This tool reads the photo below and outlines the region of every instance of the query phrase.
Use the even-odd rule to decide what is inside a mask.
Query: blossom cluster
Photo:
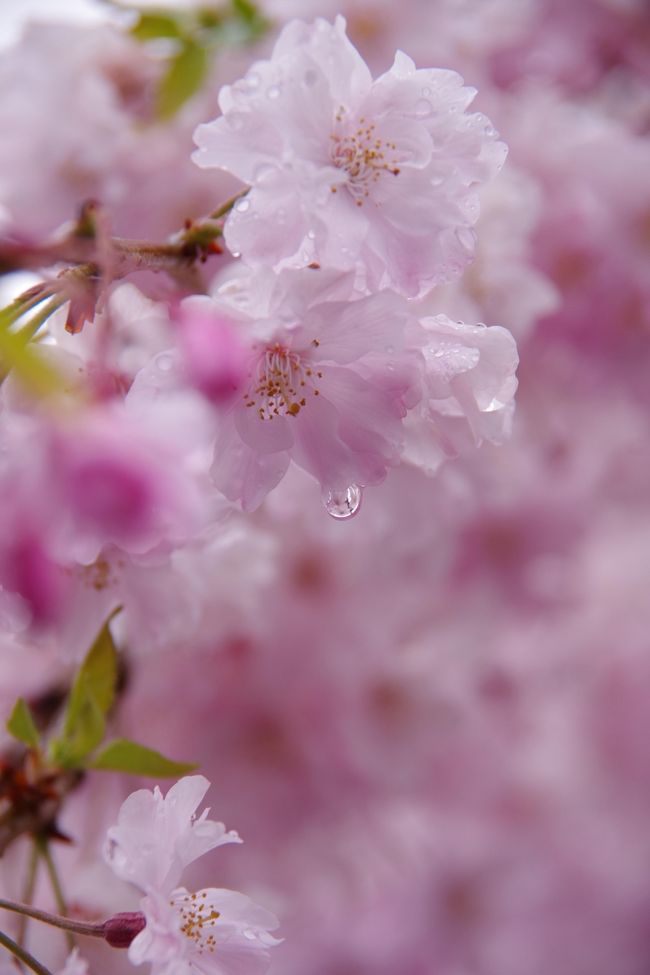
[[[220,117],[197,126],[194,160],[200,168],[227,170],[245,186],[224,209],[223,240],[236,261],[216,275],[206,295],[178,296],[175,303],[153,302],[131,284],[115,287],[99,308],[72,319],[79,294],[60,312],[72,341],[57,322],[50,328],[58,347],[47,352],[68,384],[56,409],[46,414],[7,383],[1,423],[8,459],[1,476],[5,523],[22,527],[6,530],[0,566],[7,615],[17,628],[52,625],[69,617],[83,578],[97,591],[95,566],[109,564],[113,574],[200,542],[232,504],[253,512],[294,464],[314,476],[329,514],[341,518],[357,512],[363,488],[383,483],[389,469],[406,462],[433,473],[444,458],[486,441],[499,444],[510,430],[518,353],[511,335],[499,325],[464,324],[441,314],[427,315],[411,300],[456,277],[474,256],[479,189],[500,170],[506,151],[485,115],[467,110],[475,94],[453,70],[419,69],[399,51],[390,70],[375,79],[348,37],[340,15],[333,23],[292,21],[281,32],[268,59],[254,62],[242,79],[220,89]],[[11,191],[8,235],[26,226],[20,196]],[[16,448],[17,437],[33,442],[29,457]],[[7,161],[8,173],[20,180],[19,167]],[[79,395],[90,395],[90,404],[78,410]],[[47,498],[39,496],[47,478]]]
[[[647,554],[650,535],[647,374],[650,359],[648,17],[645,0],[204,0],[79,2],[91,6],[101,26],[33,21],[0,55],[2,141],[0,160],[0,682],[4,731],[0,759],[0,896],[65,915],[80,935],[79,955],[34,920],[0,923],[18,946],[63,975],[119,974],[145,962],[158,975],[564,975],[638,975],[648,970],[650,677]],[[176,778],[192,770],[183,757],[213,781],[217,813],[247,840],[197,812],[208,786],[201,774],[149,792],[131,775]]]

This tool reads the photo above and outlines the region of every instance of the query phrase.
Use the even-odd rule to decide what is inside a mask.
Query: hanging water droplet
[[[271,85],[267,90],[267,97],[272,100],[276,100],[280,95],[280,88],[276,85]]]
[[[248,211],[250,204],[247,199],[239,200],[235,206],[235,210],[241,213]]]
[[[323,502],[326,510],[330,516],[338,520],[342,520],[353,517],[358,511],[360,507],[362,499],[362,490],[357,484],[353,484],[341,491],[328,491],[323,494]]]

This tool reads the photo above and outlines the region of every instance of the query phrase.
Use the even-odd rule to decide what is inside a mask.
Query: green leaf
[[[139,775],[164,778],[180,776],[197,768],[197,764],[174,761],[167,758],[158,752],[135,742],[125,739],[116,739],[106,745],[90,764],[91,768],[101,770],[123,772]]]
[[[50,747],[50,757],[58,764],[65,768],[78,768],[85,767],[87,756],[95,750],[101,743],[104,737],[105,729],[105,722],[104,717],[94,698],[88,697],[77,707],[74,724],[67,728],[62,736],[52,741]]]
[[[162,38],[180,39],[182,35],[178,22],[172,14],[152,12],[150,13],[142,13],[136,23],[131,29],[131,33],[138,41],[145,41]]]
[[[256,5],[248,0],[232,0],[233,9],[236,16],[246,25],[248,32],[246,42],[251,43],[260,38],[270,29],[271,25],[270,21],[261,13]]]
[[[115,614],[114,612],[103,626],[79,669],[70,693],[63,722],[62,735],[51,743],[51,757],[65,767],[78,767],[84,763],[84,759],[101,743],[105,730],[105,717],[113,703],[117,678],[117,651],[108,625]]]
[[[11,715],[6,724],[7,729],[13,737],[32,748],[38,748],[40,741],[39,734],[29,707],[26,703],[23,698],[19,698],[14,706]]]
[[[232,6],[236,15],[249,24],[253,24],[260,20],[261,16],[255,4],[247,0],[232,0]]]
[[[31,335],[27,332],[11,331],[10,328],[15,318],[10,308],[0,310],[0,375],[5,376],[10,370],[14,371],[18,378],[29,391],[40,397],[45,397],[53,394],[62,389],[63,385],[61,378],[55,370],[39,355],[37,350],[30,342]]]
[[[163,120],[171,118],[191,97],[199,91],[206,77],[209,66],[209,59],[206,50],[196,42],[187,40],[177,55],[171,60],[169,68],[162,80],[158,91],[157,102],[157,115]]]
[[[64,732],[72,728],[75,722],[78,712],[89,698],[93,699],[102,715],[106,715],[113,702],[117,678],[117,652],[109,626],[113,613],[102,627],[80,668],[72,688],[64,724]]]

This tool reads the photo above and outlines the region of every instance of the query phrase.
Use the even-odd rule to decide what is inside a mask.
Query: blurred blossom
[[[20,694],[36,705],[61,693],[110,611],[128,679],[113,718],[115,733],[196,761],[215,785],[215,807],[247,840],[197,811],[208,784],[202,776],[130,795],[127,777],[91,775],[63,812],[62,826],[75,842],[55,850],[73,914],[101,918],[139,905],[122,880],[135,884],[148,925],[130,946],[131,963],[150,962],[155,973],[331,975],[644,975],[650,970],[650,618],[647,588],[650,535],[650,181],[650,15],[645,0],[263,0],[258,7],[272,25],[250,48],[218,52],[202,89],[167,123],[155,117],[156,92],[167,66],[165,43],[141,44],[112,21],[98,25],[45,22],[48,5],[0,55],[0,126],[0,233],[32,245],[72,220],[88,196],[102,201],[112,233],[162,242],[167,234],[193,234],[200,219],[243,190],[223,219],[227,253],[162,274],[99,282],[96,308],[79,334],[66,332],[67,306],[49,320],[38,354],[63,377],[59,399],[38,404],[13,374],[2,381],[0,399],[0,696],[5,721]],[[63,975],[84,975],[83,963],[30,924],[29,945]],[[1,891],[21,900],[25,847],[7,851]],[[90,945],[89,971],[125,975],[128,958]],[[364,491],[356,518],[329,518],[321,499],[335,497],[339,513]],[[47,907],[50,894],[40,877],[34,901]]]

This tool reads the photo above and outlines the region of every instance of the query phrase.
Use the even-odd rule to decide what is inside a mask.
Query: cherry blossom
[[[252,186],[250,192],[236,204],[226,223],[225,236],[229,248],[253,265],[304,266],[314,262],[341,269],[360,268],[369,288],[389,286],[411,297],[455,276],[472,260],[475,239],[472,228],[479,214],[477,188],[497,172],[505,159],[505,148],[486,116],[465,113],[475,94],[453,70],[419,69],[400,51],[391,69],[373,82],[368,66],[346,37],[344,19],[338,16],[333,25],[318,19],[312,26],[295,20],[283,29],[270,60],[255,63],[241,81],[220,91],[221,117],[196,129],[198,149],[193,157],[199,166],[223,168]]]
[[[117,825],[108,830],[105,857],[117,875],[146,891],[150,889],[167,891],[176,886],[185,867],[210,850],[227,843],[241,843],[240,839],[235,831],[227,832],[223,824],[207,819],[209,810],[204,810],[197,820],[195,813],[210,785],[207,779],[198,775],[184,778],[174,785],[164,797],[157,786],[154,791],[142,790],[132,793],[122,805],[118,817]]]
[[[228,283],[217,294],[213,305],[244,325],[251,336],[247,383],[241,397],[219,418],[212,475],[216,485],[230,500],[240,500],[245,510],[253,510],[284,475],[291,461],[311,473],[325,491],[343,491],[350,486],[381,483],[389,467],[398,463],[403,438],[402,421],[416,394],[418,353],[405,348],[405,328],[410,314],[401,297],[386,291],[350,302],[352,277],[303,271],[284,271],[279,277],[255,275],[255,294],[246,294],[253,276]],[[198,305],[203,300],[189,299]]]
[[[105,859],[119,877],[132,883],[145,894],[140,904],[146,924],[129,945],[129,958],[134,965],[151,962],[153,975],[168,975],[173,972],[225,975],[260,975],[268,968],[268,949],[280,942],[268,933],[278,926],[277,917],[242,894],[231,890],[208,888],[191,893],[178,885],[182,872],[189,864],[218,846],[242,842],[235,831],[226,831],[223,824],[208,819],[207,808],[197,819],[196,811],[209,787],[208,780],[198,775],[181,779],[163,796],[159,789],[138,791],[130,795],[120,809],[117,825],[108,830],[104,853]]]
[[[280,942],[268,932],[278,927],[276,917],[243,894],[229,890],[209,888],[192,893],[179,887],[167,898],[153,891],[141,902],[147,924],[142,932],[136,936],[129,949],[129,959],[134,965],[150,962],[153,975],[169,975],[173,972],[191,975],[263,975],[269,964],[268,949]]]

